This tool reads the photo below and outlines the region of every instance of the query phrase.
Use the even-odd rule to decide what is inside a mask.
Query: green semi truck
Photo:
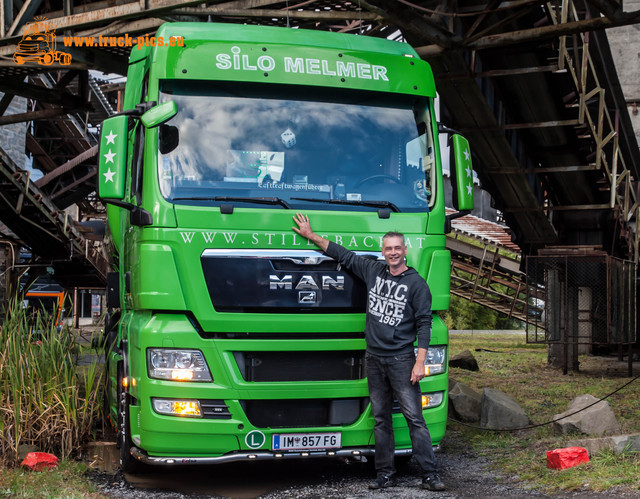
[[[363,333],[367,291],[358,279],[291,230],[293,213],[300,211],[311,215],[316,232],[369,258],[380,258],[381,236],[389,230],[405,232],[409,263],[430,283],[434,312],[449,308],[450,254],[445,248],[446,216],[438,131],[434,108],[435,88],[431,69],[407,44],[370,37],[298,29],[207,23],[167,23],[159,28],[157,37],[184,37],[184,47],[134,47],[130,57],[123,111],[102,123],[98,191],[107,208],[114,271],[108,275],[107,300],[111,316],[107,326],[108,415],[117,429],[123,470],[132,471],[142,463],[163,465],[332,456],[360,459],[374,453],[373,428],[365,376]],[[447,413],[447,328],[436,314],[422,383],[424,412],[435,446],[444,437]],[[473,206],[471,160],[466,139],[453,134],[452,149],[455,153],[454,199],[460,215]],[[411,454],[409,433],[399,410],[394,417],[397,454]]]

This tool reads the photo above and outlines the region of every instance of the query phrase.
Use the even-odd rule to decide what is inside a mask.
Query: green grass
[[[99,499],[108,497],[96,491],[97,487],[84,475],[88,469],[87,465],[83,463],[67,461],[62,461],[57,469],[34,472],[19,468],[7,469],[0,470],[0,497],[5,497],[31,499],[49,498],[54,499],[71,498],[90,498]]]
[[[11,467],[17,464],[18,450],[21,444],[34,445],[42,451],[53,453],[63,459],[71,457],[92,437],[95,422],[99,419],[100,409],[102,368],[95,362],[80,369],[76,364],[79,348],[75,335],[65,326],[59,332],[46,314],[32,318],[28,310],[22,308],[22,301],[15,297],[6,309],[0,329],[0,390],[0,464]]]
[[[517,401],[534,424],[549,422],[558,414],[567,410],[570,403],[577,396],[587,394],[600,398],[612,392],[632,379],[627,376],[626,365],[619,365],[614,361],[591,356],[580,356],[580,372],[563,375],[561,371],[547,367],[547,345],[527,344],[523,335],[489,335],[455,334],[450,337],[450,357],[469,348],[477,360],[481,370],[474,372],[450,368],[450,377],[469,386],[480,393],[484,387],[497,389],[511,396]],[[591,457],[590,462],[565,470],[548,469],[546,465],[546,451],[564,447],[579,435],[561,436],[555,434],[551,424],[532,429],[509,432],[486,431],[450,422],[448,426],[448,433],[455,436],[457,441],[466,442],[476,452],[491,459],[496,469],[502,471],[505,476],[517,477],[532,487],[546,491],[603,491],[613,489],[639,493],[640,453],[629,452],[617,455],[607,451]],[[623,434],[640,432],[640,379],[607,399],[621,427]]]

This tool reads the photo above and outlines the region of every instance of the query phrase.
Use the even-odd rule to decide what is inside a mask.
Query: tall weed
[[[94,422],[98,419],[100,409],[102,370],[94,363],[82,368],[77,365],[79,346],[73,333],[66,325],[58,332],[53,320],[45,313],[31,316],[18,298],[13,298],[7,306],[0,329],[0,439],[0,464],[6,466],[16,465],[18,447],[22,444],[35,445],[39,450],[52,453],[61,458],[69,458],[91,437]]]

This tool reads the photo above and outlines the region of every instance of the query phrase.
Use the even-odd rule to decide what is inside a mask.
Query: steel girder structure
[[[87,91],[88,69],[125,74],[128,49],[117,47],[67,47],[73,58],[69,67],[54,63],[47,68],[26,64],[18,68],[10,59],[27,22],[35,15],[44,15],[57,32],[81,36],[104,36],[152,34],[161,23],[172,20],[189,20],[267,24],[358,33],[362,35],[397,38],[411,43],[432,65],[444,107],[442,121],[468,135],[475,152],[474,162],[484,188],[491,193],[526,256],[550,245],[592,244],[618,256],[638,259],[637,231],[631,230],[637,219],[636,181],[640,170],[637,146],[602,29],[640,22],[640,12],[624,12],[621,2],[614,0],[502,1],[404,0],[305,0],[295,1],[245,0],[204,2],[161,0],[104,2],[96,1],[74,6],[72,0],[64,0],[62,10],[52,11],[39,0],[14,3],[4,0],[0,20],[0,88],[5,93],[0,106],[3,114],[12,95],[25,96],[37,105],[22,116],[0,116],[0,124],[18,120],[35,123],[47,138],[46,118],[74,114],[82,129],[89,130],[117,107],[119,87],[106,84],[101,86],[107,97]],[[82,197],[96,163],[89,136],[81,151],[72,149],[68,139],[55,150],[61,154],[55,158],[51,147],[42,154],[47,195],[63,203]],[[29,147],[32,154],[45,142],[34,136]],[[54,76],[42,79],[43,68]],[[21,84],[26,77],[32,78],[29,85]],[[86,203],[86,210],[100,211]]]
[[[48,200],[31,180],[29,173],[19,169],[11,159],[0,148],[0,218],[9,229],[20,236],[20,243],[33,250],[33,256],[29,265],[36,267],[49,267],[53,269],[54,278],[64,287],[102,287],[106,279],[107,261],[100,245],[88,239],[67,213],[60,210]]]

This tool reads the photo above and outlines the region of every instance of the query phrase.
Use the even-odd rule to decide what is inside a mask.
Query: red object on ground
[[[583,462],[588,462],[589,458],[587,450],[581,447],[567,447],[569,448],[557,449],[551,451],[547,451],[547,467],[555,469],[565,469],[573,467]]]
[[[20,465],[33,469],[31,470],[40,471],[44,469],[49,469],[54,468],[58,466],[58,459],[55,455],[43,452],[29,452],[26,456]]]

